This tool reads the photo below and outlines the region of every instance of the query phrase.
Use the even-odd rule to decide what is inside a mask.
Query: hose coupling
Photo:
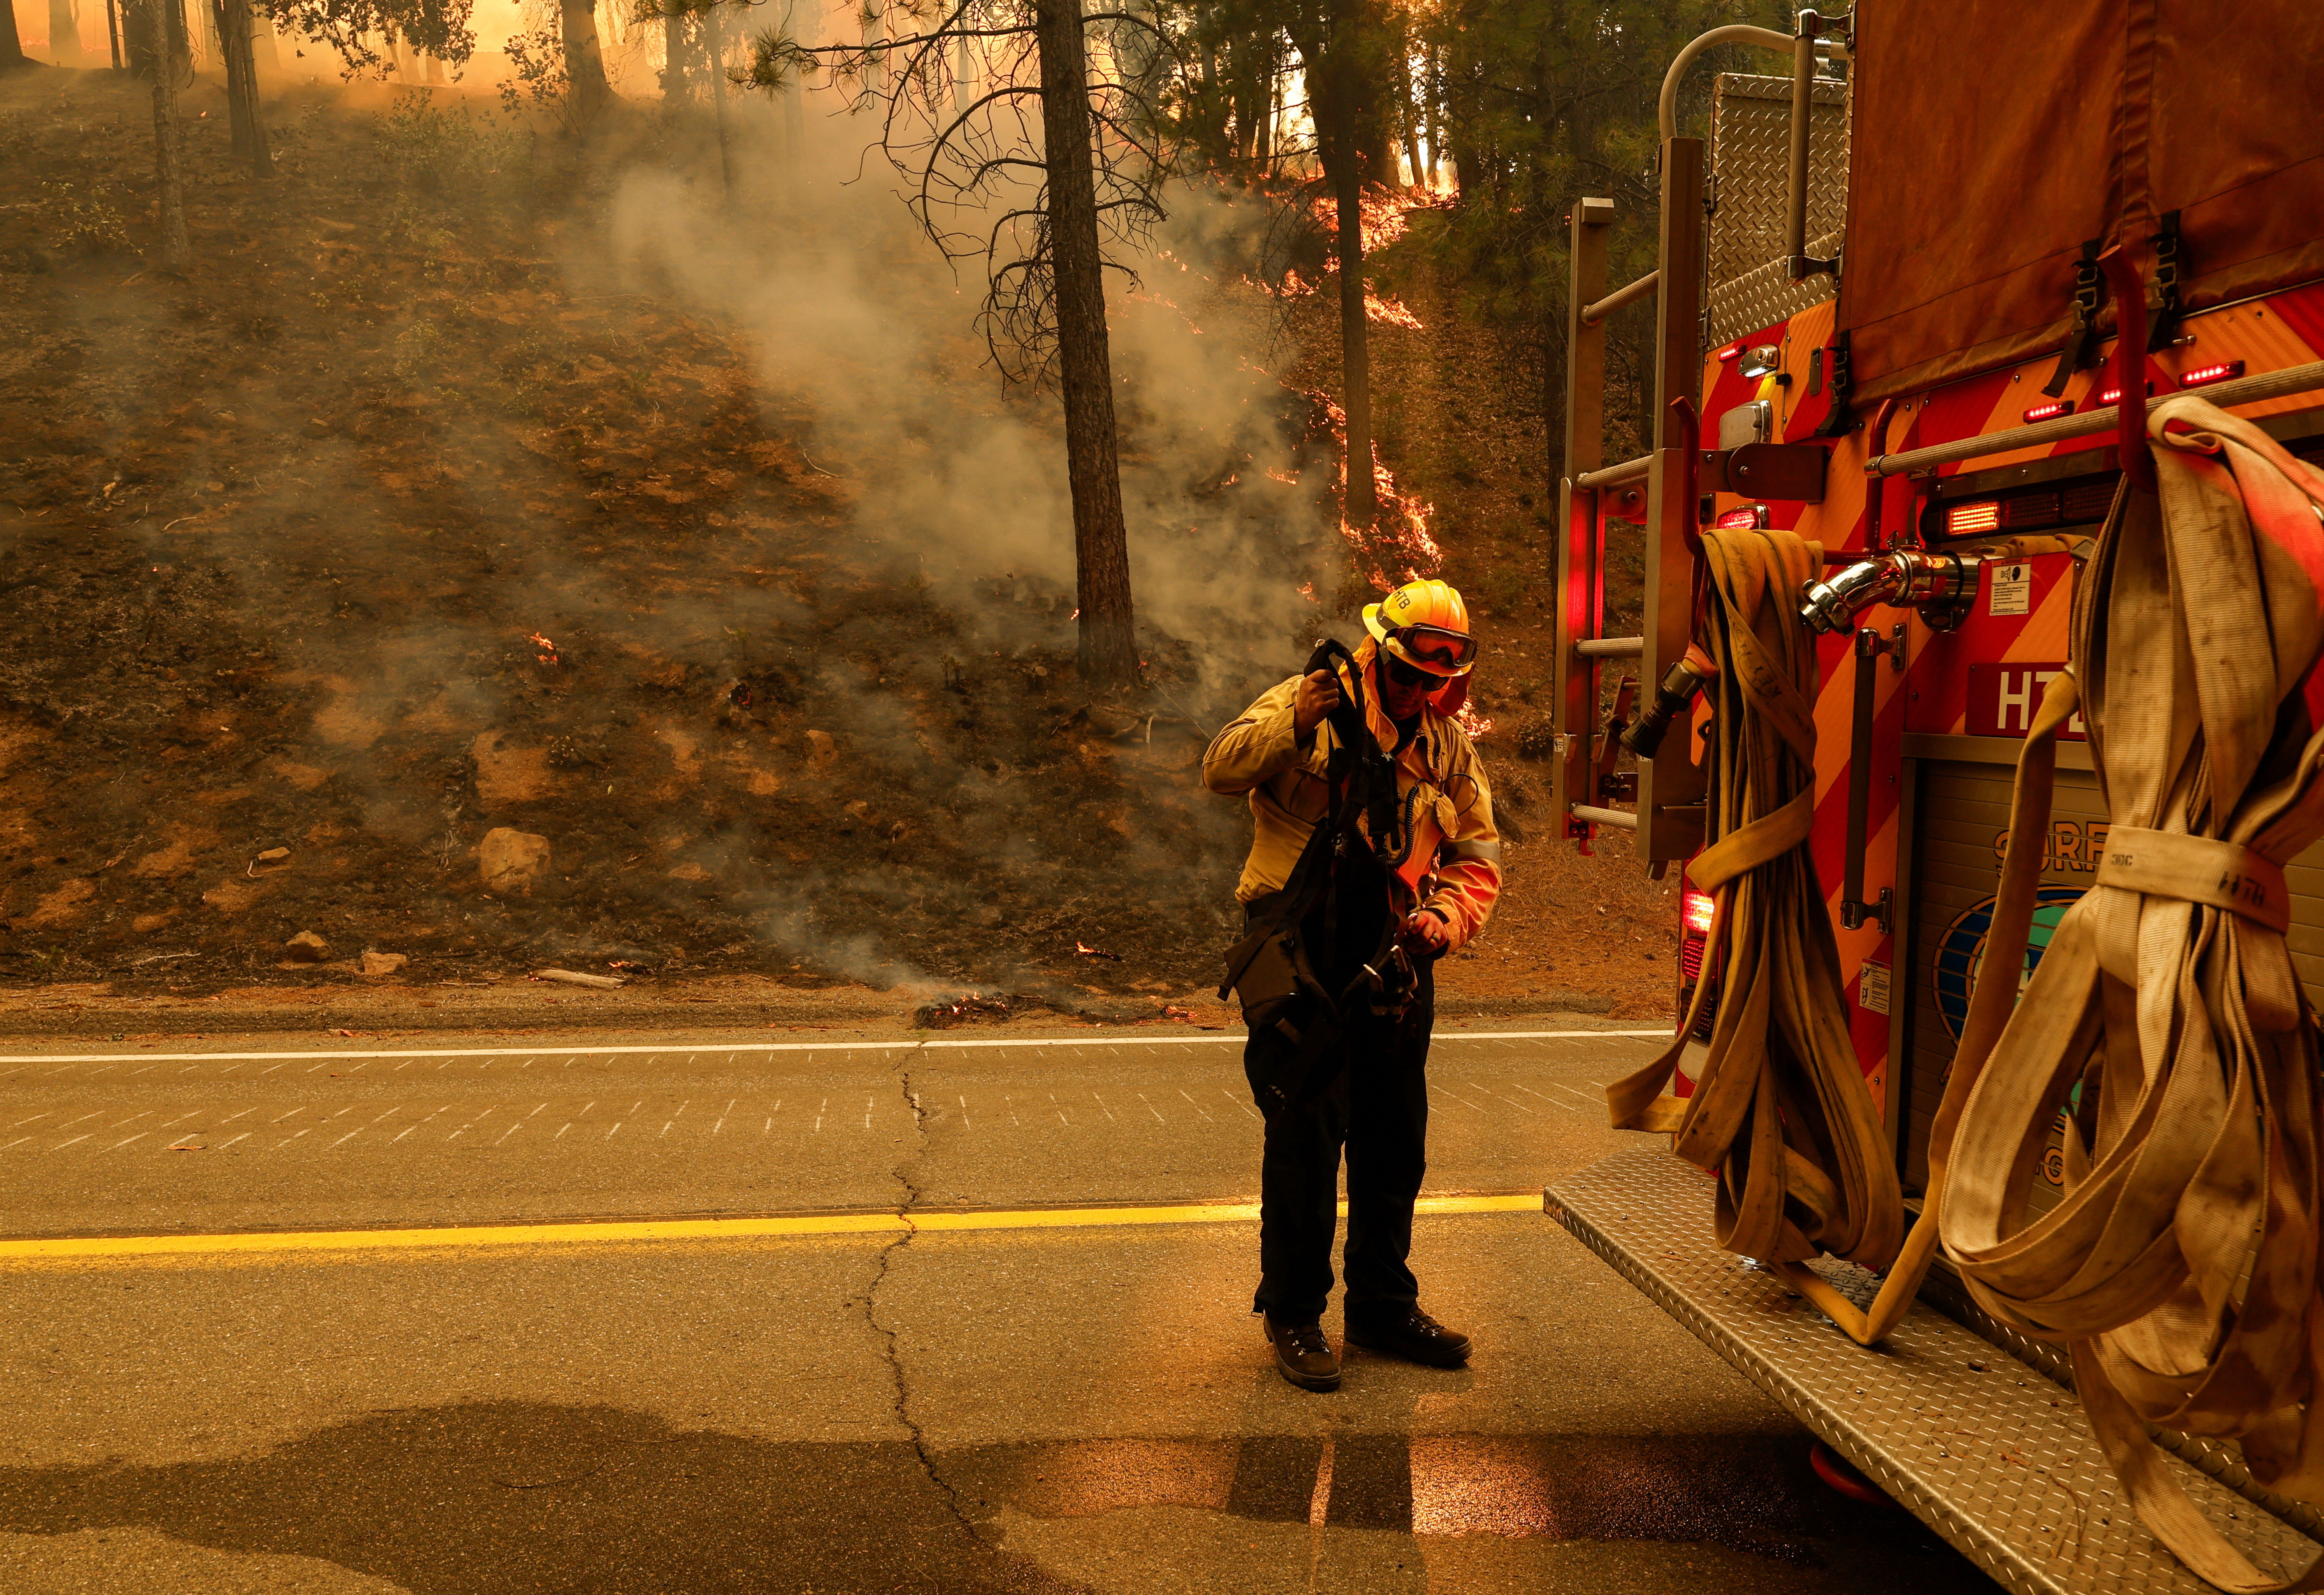
[[[1691,650],[1672,665],[1659,684],[1654,704],[1621,731],[1618,738],[1621,745],[1641,760],[1655,757],[1673,721],[1689,715],[1694,699],[1716,673]]]
[[[1827,579],[1808,584],[1803,592],[1799,617],[1813,632],[1850,636],[1859,615],[1877,605],[1920,608],[1935,630],[1951,630],[1975,598],[1977,563],[1972,557],[1904,548],[1855,562]]]

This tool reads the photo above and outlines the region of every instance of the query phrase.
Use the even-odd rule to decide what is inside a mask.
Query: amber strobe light
[[[1946,512],[1946,536],[1950,537],[1975,536],[1997,530],[2001,523],[2000,502],[1995,499],[1949,505]]]

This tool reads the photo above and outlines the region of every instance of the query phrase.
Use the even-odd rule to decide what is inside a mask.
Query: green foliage
[[[93,255],[127,251],[129,244],[125,218],[107,187],[51,180],[42,181],[39,211],[53,244],[67,254]]]
[[[515,169],[521,158],[516,135],[505,125],[460,111],[447,110],[434,95],[416,89],[400,92],[377,127],[381,148],[403,182],[423,193],[475,193],[492,187],[486,180]]]
[[[475,0],[253,0],[254,8],[290,32],[325,41],[341,57],[349,76],[374,71],[383,77],[389,64],[374,46],[391,35],[455,67],[468,61],[476,42],[469,24]]]
[[[567,134],[578,134],[579,124],[564,55],[560,22],[553,18],[512,34],[503,48],[511,66],[511,76],[503,79],[497,88],[503,107],[513,117],[546,117]]]

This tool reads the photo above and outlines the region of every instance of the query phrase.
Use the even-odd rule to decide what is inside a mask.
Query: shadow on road
[[[954,1449],[935,1454],[933,1473],[910,1443],[778,1443],[671,1427],[658,1418],[616,1409],[506,1403],[374,1413],[254,1458],[161,1466],[0,1469],[0,1530],[42,1535],[138,1527],[218,1551],[314,1557],[429,1595],[483,1590],[853,1591],[1057,1592],[1084,1590],[998,1546],[1000,1519],[1059,1521],[1146,1508],[1180,1508],[1245,1523],[1384,1531],[1413,1553],[1437,1536],[1711,1543],[1796,1567],[1862,1554],[1891,1560],[1927,1535],[1908,1517],[1840,1502],[1813,1482],[1801,1446],[1769,1434],[1641,1438],[1351,1434],[1179,1440],[1106,1439]]]

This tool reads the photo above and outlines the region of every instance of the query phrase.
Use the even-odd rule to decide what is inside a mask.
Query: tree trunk
[[[0,0],[0,72],[27,68],[33,63],[23,54],[13,0]]]
[[[1411,171],[1411,187],[1425,189],[1431,186],[1430,175],[1423,164],[1419,131],[1419,120],[1413,89],[1409,42],[1399,48],[1396,59],[1389,64],[1397,88],[1404,152]]]
[[[559,0],[563,54],[576,120],[584,130],[594,125],[613,96],[604,70],[595,17],[595,0]]]
[[[254,25],[248,0],[212,0],[212,15],[218,32],[226,77],[234,151],[237,158],[247,160],[253,178],[263,180],[272,176],[271,152],[260,112],[251,36]]]
[[[50,38],[50,51],[52,63],[60,67],[78,67],[81,62],[83,52],[74,0],[49,0]]]
[[[723,193],[731,203],[734,187],[728,122],[726,65],[723,24],[719,9],[715,4],[705,12],[708,69],[714,103],[717,141],[721,161]]]
[[[674,7],[665,11],[663,17],[666,65],[661,75],[661,88],[666,103],[689,97],[686,63],[687,48],[686,29],[686,13]]]
[[[1360,112],[1362,39],[1354,5],[1338,9],[1329,51],[1307,50],[1310,99],[1319,112],[1317,150],[1335,202],[1345,420],[1343,521],[1351,529],[1369,532],[1378,519],[1377,487],[1372,467],[1372,416],[1369,379],[1361,213],[1366,160]]]
[[[177,124],[177,73],[173,59],[158,60],[150,78],[156,142],[160,263],[164,270],[181,271],[189,260],[190,249],[185,211],[182,155]],[[175,8],[179,0],[143,0],[140,9],[149,15],[148,36],[161,41],[171,38],[166,17],[152,14],[160,8]]]
[[[1048,227],[1069,477],[1075,534],[1080,668],[1086,683],[1100,687],[1134,681],[1137,663],[1096,206],[1081,0],[1038,0],[1036,14],[1047,185]]]
[[[117,0],[104,0],[106,9],[107,30],[112,59],[112,69],[116,71],[122,70],[124,63],[120,27],[117,12]]]

